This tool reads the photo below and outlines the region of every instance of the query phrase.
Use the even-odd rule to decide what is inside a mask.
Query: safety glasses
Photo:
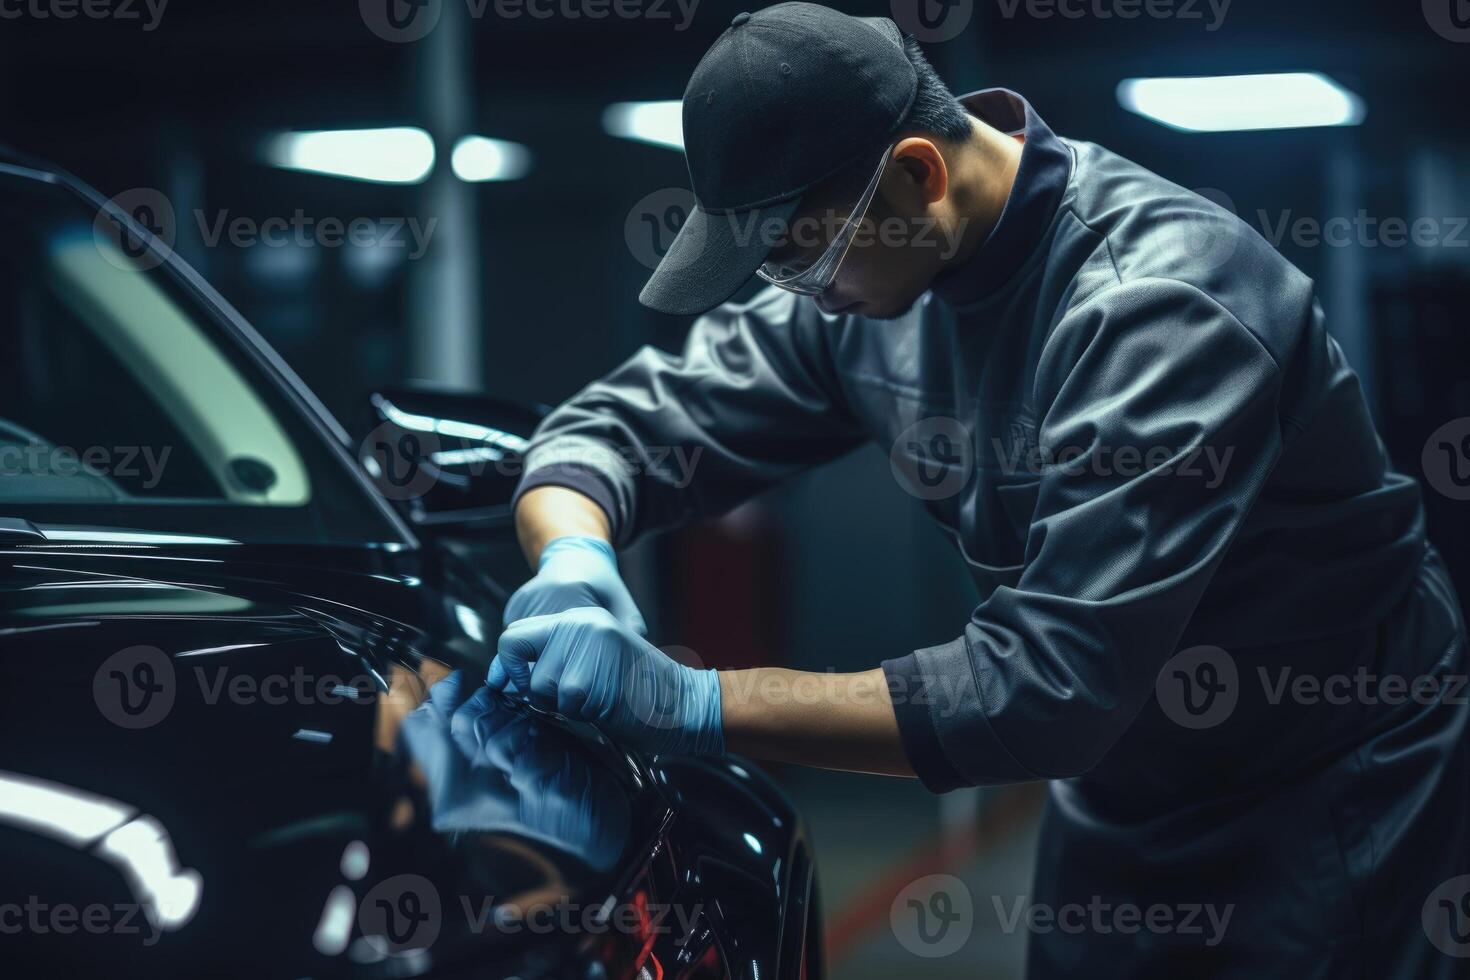
[[[884,150],[874,173],[843,226],[825,249],[813,259],[805,255],[786,255],[778,259],[768,259],[755,274],[764,281],[794,293],[810,296],[820,295],[830,286],[867,213],[895,144],[890,144]],[[793,223],[798,223],[804,219],[797,218]]]

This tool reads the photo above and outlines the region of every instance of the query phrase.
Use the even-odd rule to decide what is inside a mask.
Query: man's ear
[[[910,185],[925,205],[931,205],[943,199],[948,189],[948,172],[942,153],[934,143],[922,137],[909,137],[901,140],[895,145],[892,155],[892,166],[898,168],[906,184]]]

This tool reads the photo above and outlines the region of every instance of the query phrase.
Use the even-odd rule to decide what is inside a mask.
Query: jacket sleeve
[[[1025,551],[1025,565],[1015,588],[1000,587],[976,609],[962,637],[884,664],[907,754],[931,790],[1079,775],[1100,762],[1142,709],[1222,558],[1278,459],[1282,441],[1278,409],[1280,372],[1274,356],[1231,313],[1193,286],[1169,280],[1144,280],[1112,287],[1063,316],[1043,352],[1035,387],[1043,465]]]
[[[584,492],[607,511],[616,545],[626,545],[644,533],[729,509],[798,470],[836,457],[858,445],[865,436],[840,399],[828,333],[836,327],[807,300],[770,288],[745,305],[728,304],[696,321],[679,356],[645,346],[605,377],[589,385],[546,418],[532,439],[516,499],[533,487],[558,484]]]

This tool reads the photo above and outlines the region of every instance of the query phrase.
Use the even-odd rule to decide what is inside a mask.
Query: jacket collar
[[[1025,137],[1018,172],[997,224],[973,256],[961,266],[947,271],[935,279],[931,291],[955,306],[977,302],[1009,280],[1034,251],[1047,232],[1065,194],[1072,169],[1072,154],[1023,97],[1002,87],[976,91],[960,98],[961,103],[974,115],[1001,132]]]

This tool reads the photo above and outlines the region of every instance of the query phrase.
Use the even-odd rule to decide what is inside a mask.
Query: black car
[[[582,727],[484,689],[504,601],[521,576],[506,509],[518,453],[540,413],[490,398],[396,390],[372,395],[358,436],[350,436],[239,315],[133,216],[59,170],[9,154],[0,156],[0,211],[7,243],[0,258],[0,718],[0,954],[6,976],[89,974],[285,977],[795,978],[822,974],[812,861],[799,817],[767,777],[744,761],[643,758]]]

